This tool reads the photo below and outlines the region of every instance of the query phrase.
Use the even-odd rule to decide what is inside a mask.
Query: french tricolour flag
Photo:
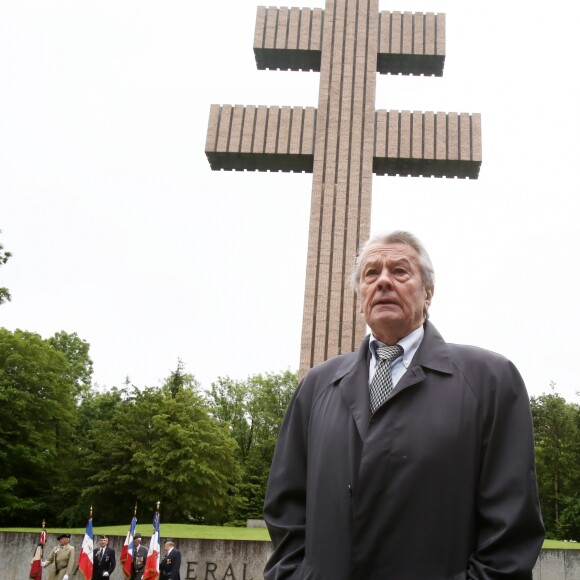
[[[31,563],[31,569],[29,574],[29,578],[36,580],[41,580],[42,576],[42,564],[43,548],[46,543],[47,539],[47,533],[43,526],[43,528]],[[44,520],[43,525],[44,527]]]
[[[153,533],[150,541],[147,558],[145,566],[145,570],[142,579],[145,580],[157,580],[159,577],[160,543],[160,528],[159,513],[155,512],[153,523]]]
[[[86,530],[83,540],[79,559],[78,566],[85,580],[91,580],[93,573],[93,529],[92,518],[89,519],[87,523]]]
[[[134,544],[133,544],[135,529],[137,521],[136,517],[133,517],[125,542],[123,546],[121,554],[120,559],[123,565],[123,571],[125,578],[129,578],[131,575],[131,569],[133,558],[133,550]]]

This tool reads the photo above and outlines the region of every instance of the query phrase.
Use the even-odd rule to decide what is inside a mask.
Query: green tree
[[[184,372],[182,362],[161,387],[114,389],[106,393],[91,392],[81,404],[81,415],[92,418],[88,431],[80,432],[77,441],[83,464],[81,471],[86,479],[81,498],[83,506],[92,503],[101,523],[114,523],[118,520],[119,507],[124,505],[128,514],[137,499],[140,505],[153,507],[157,501],[161,501],[163,518],[174,522],[193,521],[220,522],[234,492],[238,474],[238,467],[235,455],[236,444],[227,431],[210,413],[193,376]]]
[[[0,242],[0,266],[5,264],[12,255],[10,252],[4,250],[4,246]],[[6,302],[11,300],[11,296],[9,290],[4,287],[0,287],[0,305]]]
[[[226,377],[219,377],[217,381],[211,385],[211,390],[207,398],[211,407],[212,413],[221,423],[227,426],[231,435],[236,441],[238,445],[238,456],[244,462],[253,444],[254,427],[253,420],[248,411],[252,395],[251,387],[248,381],[236,381]]]
[[[580,464],[578,454],[580,447],[580,422],[578,406],[570,403],[556,393],[554,384],[552,384],[553,393],[530,398],[534,423],[535,447],[539,490],[543,516],[548,538],[567,539],[580,538]]]
[[[69,377],[70,370],[67,358],[37,334],[18,330],[12,332],[0,327],[0,515],[4,522],[22,523],[48,516],[59,510],[60,493],[72,459],[71,438],[76,419],[75,414],[74,387]]]
[[[247,519],[261,518],[266,487],[273,455],[281,423],[291,397],[297,386],[297,374],[287,371],[279,374],[253,375],[245,381],[235,381],[227,377],[218,379],[212,386],[207,396],[214,415],[229,428],[231,435],[238,443],[238,455],[242,472],[237,494],[230,506],[229,523],[244,526]]]
[[[109,469],[114,461],[128,461],[129,455],[126,448],[130,441],[116,447],[109,448],[108,436],[116,430],[109,426],[111,418],[118,415],[127,392],[116,388],[105,390],[91,388],[84,394],[77,407],[77,423],[73,439],[74,455],[76,459],[74,468],[70,470],[65,494],[68,500],[61,511],[57,523],[70,526],[76,525],[86,519],[89,508],[92,504],[98,521],[118,522],[113,516],[118,506],[114,503],[122,500],[117,497],[108,499],[106,486],[101,490],[96,486],[90,484],[90,478],[104,469]],[[135,501],[138,485],[125,491],[128,495],[122,499],[128,505]]]
[[[76,385],[77,394],[81,395],[87,392],[91,385],[93,370],[93,362],[89,355],[90,346],[89,343],[81,339],[76,332],[68,333],[64,331],[59,331],[52,337],[48,339],[49,344],[64,354],[69,362],[69,379]]]

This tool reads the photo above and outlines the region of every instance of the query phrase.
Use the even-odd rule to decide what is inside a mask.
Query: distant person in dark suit
[[[131,568],[131,574],[128,580],[142,580],[143,574],[148,552],[147,548],[141,544],[142,537],[140,533],[135,533],[133,540],[133,558]]]
[[[163,580],[180,580],[180,576],[181,554],[175,547],[173,540],[167,540],[164,545],[166,553],[160,564],[160,578]]]
[[[109,540],[107,536],[101,535],[99,538],[99,548],[94,549],[93,560],[93,571],[92,580],[102,580],[110,577],[114,570],[116,565],[115,552],[113,549],[108,546]]]

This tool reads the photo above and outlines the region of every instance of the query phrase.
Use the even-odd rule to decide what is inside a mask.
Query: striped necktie
[[[393,390],[393,386],[391,368],[391,362],[403,354],[404,350],[400,345],[388,346],[381,343],[377,343],[376,354],[380,361],[370,386],[370,409],[372,414],[387,400]]]

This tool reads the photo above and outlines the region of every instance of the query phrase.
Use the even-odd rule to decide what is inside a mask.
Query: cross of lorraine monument
[[[478,178],[481,161],[481,120],[479,114],[375,110],[376,73],[442,76],[445,56],[445,14],[378,11],[378,0],[326,0],[325,9],[277,8],[258,7],[254,40],[254,51],[258,69],[312,70],[321,72],[318,107],[211,105],[205,153],[213,170],[240,170],[313,172],[313,178],[300,364],[300,376],[313,366],[335,355],[355,350],[365,333],[365,324],[358,312],[357,298],[346,282],[358,247],[370,234],[372,174],[472,178]]]

